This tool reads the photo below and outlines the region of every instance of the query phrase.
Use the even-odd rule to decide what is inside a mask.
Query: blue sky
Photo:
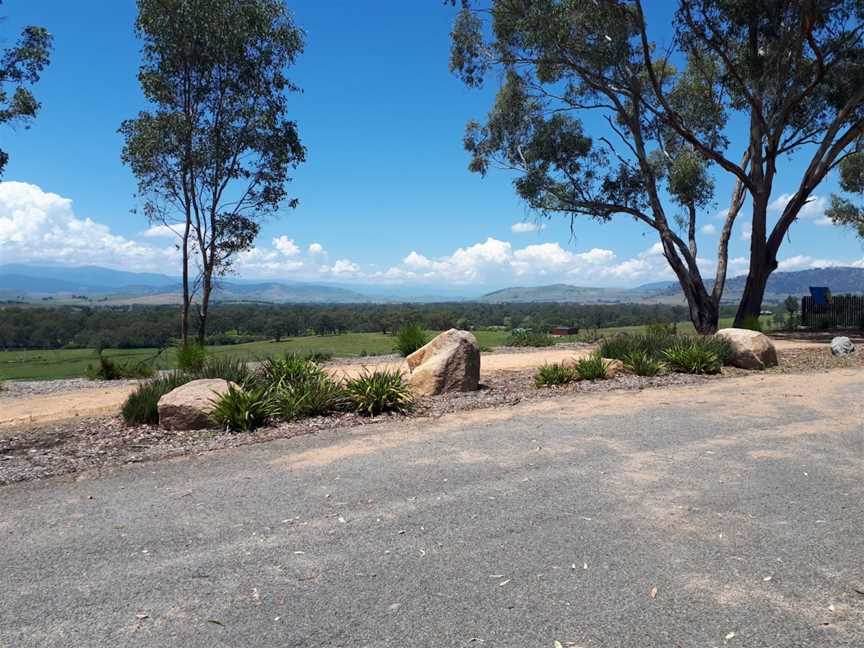
[[[494,96],[494,84],[481,91],[467,89],[446,70],[453,10],[437,0],[301,1],[288,2],[307,38],[307,47],[291,76],[305,91],[292,99],[292,111],[309,152],[307,163],[297,170],[291,192],[300,199],[300,207],[265,225],[256,250],[239,264],[244,277],[410,286],[472,293],[481,288],[561,282],[577,284],[632,285],[670,277],[651,232],[626,220],[603,225],[581,220],[573,237],[566,219],[549,222],[542,231],[514,231],[514,224],[534,220],[514,194],[507,174],[494,172],[484,179],[469,173],[461,141],[466,121],[484,116]],[[155,236],[141,216],[131,214],[135,184],[131,173],[120,164],[119,123],[144,107],[136,77],[140,49],[131,29],[136,13],[133,0],[38,0],[5,0],[1,35],[7,45],[24,24],[44,24],[56,37],[53,61],[36,90],[44,109],[30,130],[3,128],[0,141],[11,157],[0,191],[0,261],[99,265],[177,274],[170,238]],[[834,181],[821,187],[807,217],[795,226],[781,256],[787,269],[861,260],[861,244],[849,234],[820,222],[822,207]],[[704,214],[701,257],[712,258],[720,222],[713,217],[730,195],[727,179],[718,181],[717,205]],[[779,178],[774,197],[793,190],[801,160],[789,160]],[[743,270],[748,247],[743,229],[736,234],[731,251],[733,274]],[[668,38],[668,9],[656,7],[649,17],[657,40]]]

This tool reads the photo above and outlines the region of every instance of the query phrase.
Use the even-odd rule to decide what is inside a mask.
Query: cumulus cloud
[[[295,242],[284,235],[273,239],[272,244],[280,253],[287,257],[293,257],[300,254],[300,248],[295,243]]]
[[[785,259],[778,262],[778,269],[782,271],[792,271],[805,269],[830,267],[844,264],[835,260],[825,259],[820,259],[804,255],[796,255]]]
[[[542,223],[523,222],[519,222],[511,225],[511,231],[514,233],[527,233],[538,232],[542,231],[545,227]]]
[[[6,262],[37,262],[70,265],[103,265],[134,270],[154,270],[172,266],[178,257],[174,245],[159,246],[144,244],[113,233],[107,226],[95,222],[88,218],[80,218],[74,213],[72,200],[47,192],[35,185],[19,182],[1,182],[0,187],[0,257]]]
[[[326,251],[320,243],[314,242],[309,245],[308,250],[309,255],[321,256],[326,255]]]
[[[709,223],[702,226],[701,231],[702,235],[711,236],[716,235],[718,229],[714,225]]]

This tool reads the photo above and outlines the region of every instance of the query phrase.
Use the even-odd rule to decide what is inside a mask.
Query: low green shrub
[[[152,367],[144,363],[130,364],[117,363],[100,354],[98,364],[94,366],[89,364],[85,372],[89,380],[102,380],[106,381],[143,378],[153,377],[154,371]]]
[[[164,395],[191,380],[188,375],[178,372],[174,372],[163,376],[160,376],[139,386],[126,400],[121,411],[124,421],[130,425],[158,425],[158,401]]]
[[[578,380],[604,380],[608,378],[608,364],[599,353],[595,353],[585,358],[579,359],[576,363],[574,368],[576,376]]]
[[[185,372],[196,373],[204,370],[207,360],[208,355],[205,347],[193,342],[188,342],[177,347],[176,354],[176,361],[178,369]]]
[[[577,379],[576,372],[572,367],[568,367],[558,363],[546,364],[539,368],[534,378],[535,386],[539,388],[553,386],[558,386],[570,383]]]
[[[632,351],[624,356],[624,368],[639,376],[645,376],[647,377],[659,375],[663,370],[664,366],[662,362],[654,358],[645,351]]]
[[[347,397],[355,411],[363,415],[372,416],[387,412],[397,412],[402,413],[410,411],[414,405],[414,399],[409,387],[405,382],[400,371],[379,370],[372,372],[365,372],[360,376],[345,383],[345,390]]]
[[[346,401],[346,394],[342,387],[322,371],[318,374],[310,373],[299,380],[286,386],[272,395],[278,415],[283,420],[293,420],[306,417],[323,416],[344,408]]]
[[[395,350],[404,357],[406,357],[427,344],[429,339],[425,331],[421,325],[416,323],[409,323],[401,328],[396,334]]]
[[[675,372],[693,374],[715,374],[720,372],[722,365],[720,358],[707,346],[685,341],[679,341],[665,350],[664,355],[669,365]]]
[[[246,362],[242,360],[225,357],[214,357],[212,356],[207,358],[203,366],[200,370],[190,373],[191,379],[223,379],[236,384],[242,387],[250,385],[254,380],[255,376],[255,372],[249,368]]]
[[[516,347],[546,347],[553,346],[555,342],[554,338],[550,335],[546,333],[530,331],[514,331],[505,342],[505,346]]]
[[[266,389],[259,387],[252,387],[244,389],[231,385],[227,391],[219,397],[213,400],[214,407],[210,417],[230,432],[250,432],[266,424],[276,411],[274,403]]]
[[[279,392],[306,381],[312,377],[316,377],[325,374],[319,365],[303,356],[296,354],[288,354],[282,358],[269,358],[264,360],[259,367],[255,380],[256,384],[273,393]]]
[[[698,347],[714,354],[718,359],[722,367],[730,363],[733,353],[733,348],[731,342],[723,336],[694,336],[689,338],[692,344]]]

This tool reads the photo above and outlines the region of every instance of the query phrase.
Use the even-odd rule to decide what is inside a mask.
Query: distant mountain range
[[[514,287],[497,290],[471,300],[447,292],[436,297],[413,292],[406,287],[390,289],[379,286],[367,286],[357,290],[341,285],[295,282],[233,280],[223,282],[214,294],[214,300],[221,302],[312,303],[384,303],[388,302],[475,301],[485,303],[529,303],[552,302],[591,304],[642,303],[684,304],[684,299],[677,282],[655,282],[632,288],[589,287],[560,284],[531,287]],[[70,303],[94,303],[110,305],[135,304],[174,304],[180,301],[180,283],[178,279],[162,274],[126,272],[94,266],[82,267],[40,266],[21,264],[0,265],[0,300],[11,301]],[[789,272],[775,272],[769,280],[765,303],[778,303],[790,295],[800,296],[809,293],[809,286],[827,286],[835,293],[864,293],[864,269],[852,267],[832,267]],[[743,291],[747,276],[738,276],[727,281],[723,302],[736,302]]]
[[[89,301],[107,304],[171,304],[180,302],[180,280],[166,275],[120,271],[95,266],[83,267],[35,266],[20,264],[0,265],[0,299],[20,301],[50,301],[79,303]],[[382,301],[343,287],[297,282],[259,282],[225,281],[214,292],[214,300],[224,302],[319,303],[361,303]]]
[[[489,303],[500,303],[561,302],[594,304],[611,303],[683,303],[684,297],[677,282],[656,282],[630,289],[585,287],[561,284],[533,287],[516,287],[495,291],[482,296],[478,301]],[[828,286],[834,294],[853,293],[864,293],[864,269],[855,267],[829,267],[787,272],[775,272],[769,279],[765,297],[766,303],[778,303],[790,295],[799,296],[809,294],[810,286]],[[743,292],[747,277],[743,275],[728,279],[724,291],[723,302],[736,302]]]

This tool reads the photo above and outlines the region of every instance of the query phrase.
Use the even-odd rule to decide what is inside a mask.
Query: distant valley
[[[676,282],[655,282],[632,288],[578,286],[565,284],[503,288],[474,298],[445,294],[434,297],[434,289],[417,288],[415,292],[404,286],[389,291],[383,286],[353,288],[333,284],[278,281],[246,281],[237,279],[222,282],[215,292],[213,300],[224,303],[325,304],[455,301],[471,301],[483,303],[549,303],[606,304],[630,303],[675,305],[684,303],[683,296]],[[0,265],[0,301],[39,303],[117,305],[140,304],[155,305],[180,303],[180,280],[167,275],[127,272],[94,266],[82,267],[40,266],[20,264]],[[864,269],[852,267],[832,267],[789,272],[775,272],[769,280],[765,303],[777,303],[791,295],[800,296],[808,293],[810,286],[828,286],[835,294],[864,292]],[[740,299],[747,276],[737,276],[727,280],[724,302],[731,303]]]

